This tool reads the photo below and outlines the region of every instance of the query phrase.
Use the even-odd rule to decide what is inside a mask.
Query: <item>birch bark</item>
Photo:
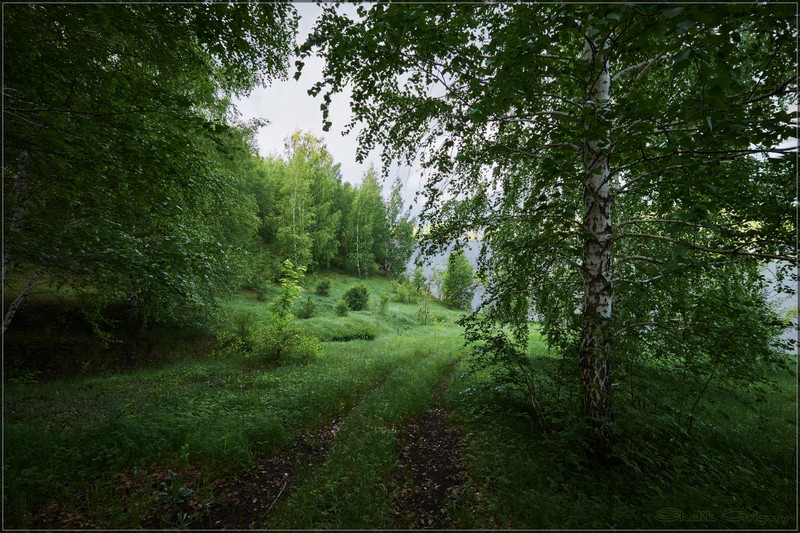
[[[612,315],[612,301],[611,248],[612,240],[611,207],[612,198],[609,180],[610,129],[605,122],[604,109],[610,99],[611,81],[607,60],[599,46],[587,38],[585,42],[584,59],[590,68],[584,105],[586,113],[584,123],[586,139],[583,144],[584,168],[584,215],[582,223],[584,246],[582,267],[583,271],[584,287],[581,332],[579,348],[579,372],[583,393],[580,413],[587,418],[596,433],[598,450],[604,456],[609,449],[611,436],[609,424],[612,418],[610,402],[610,364],[611,340],[609,332]]]

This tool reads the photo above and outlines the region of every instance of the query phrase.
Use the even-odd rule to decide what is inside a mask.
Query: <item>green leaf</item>
[[[662,14],[668,18],[673,18],[684,11],[684,7],[679,6],[677,7],[671,8],[664,11]]]
[[[676,26],[676,34],[679,36],[686,34],[690,29],[696,25],[696,22],[692,20],[685,20],[680,22]]]

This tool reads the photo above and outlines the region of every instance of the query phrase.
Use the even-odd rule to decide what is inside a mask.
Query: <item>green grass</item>
[[[366,395],[346,420],[331,450],[326,463],[306,479],[293,493],[286,503],[277,509],[266,524],[270,527],[284,527],[288,524],[301,529],[330,528],[392,528],[393,472],[397,466],[396,437],[398,428],[402,422],[412,416],[422,414],[432,402],[433,388],[457,359],[458,353],[453,351],[455,338],[442,336],[433,342],[423,337],[397,337],[393,341],[402,351],[411,350],[415,355],[411,363],[399,367],[390,374],[384,383]]]
[[[578,447],[580,435],[544,435],[534,422],[519,393],[486,389],[487,374],[466,375],[464,362],[452,379],[448,399],[466,444],[471,481],[467,494],[469,500],[455,519],[465,528],[516,528],[528,526],[539,528],[735,528],[793,527],[795,523],[796,487],[796,385],[793,377],[786,374],[775,375],[777,386],[762,388],[760,399],[754,403],[750,396],[720,386],[711,388],[701,410],[702,424],[696,424],[689,439],[672,441],[669,436],[677,434],[669,417],[632,408],[619,392],[616,401],[616,431],[618,453],[629,456],[634,463],[606,468],[590,468]],[[647,375],[644,393],[655,397],[676,391],[677,384],[659,371],[642,369]],[[542,372],[553,376],[556,366],[541,349],[537,355]]]
[[[270,368],[233,351],[213,352],[200,359],[142,369],[120,374],[107,373],[88,377],[74,376],[38,385],[22,379],[6,383],[4,408],[6,525],[12,527],[35,525],[58,526],[37,515],[54,502],[67,514],[81,514],[88,505],[96,524],[112,527],[134,527],[143,519],[142,512],[151,496],[142,478],[139,494],[122,498],[117,487],[119,473],[193,472],[199,495],[210,500],[213,480],[230,477],[250,467],[255,453],[267,454],[289,442],[296,433],[325,424],[331,417],[348,413],[363,397],[401,367],[426,355],[428,334],[438,335],[443,328],[420,327],[421,337],[397,336],[396,331],[406,331],[415,326],[414,307],[404,306],[381,315],[374,309],[335,318],[323,312],[318,318],[301,322],[304,327],[324,340],[343,341],[344,337],[373,339],[325,343],[323,356],[305,364]],[[251,313],[255,322],[267,322],[267,303],[257,301],[254,294],[244,293],[225,303],[229,315]],[[448,357],[458,349],[458,337],[451,332],[437,344],[440,357]],[[372,293],[391,288],[387,280],[367,281]],[[349,283],[338,281],[327,299],[331,299]],[[123,512],[118,503],[123,500],[132,511]]]
[[[774,386],[760,385],[751,394],[713,383],[696,409],[690,438],[674,438],[687,420],[674,417],[668,406],[686,390],[680,374],[643,365],[632,370],[615,396],[617,449],[624,462],[607,468],[591,467],[581,449],[581,433],[569,430],[577,396],[570,381],[558,378],[562,361],[549,351],[534,326],[531,344],[543,406],[551,413],[564,413],[563,432],[541,433],[520,390],[493,383],[487,370],[471,375],[456,320],[459,314],[433,304],[434,324],[419,325],[416,304],[398,304],[385,277],[357,280],[333,273],[308,277],[303,285],[320,310],[314,318],[298,321],[304,330],[322,340],[323,355],[307,362],[271,366],[213,342],[214,336],[166,329],[151,331],[163,355],[158,362],[118,372],[90,368],[41,383],[36,375],[12,372],[4,387],[4,526],[8,528],[134,528],[162,517],[164,525],[181,526],[161,508],[165,497],[155,489],[171,469],[177,478],[174,487],[191,487],[198,517],[205,506],[223,497],[220,487],[260,459],[288,446],[297,435],[324,426],[335,417],[345,418],[322,466],[300,469],[291,488],[256,525],[272,528],[393,528],[398,432],[406,422],[440,400],[445,402],[463,442],[467,482],[459,500],[446,506],[447,522],[463,528],[794,528],[796,488],[796,378],[776,373]],[[229,331],[236,327],[236,318],[250,314],[253,323],[268,323],[267,304],[245,291],[222,304]],[[363,281],[371,292],[371,307],[339,318],[333,306],[349,287]],[[40,339],[42,346],[76,336],[53,329]],[[327,298],[312,293],[321,278],[333,283]],[[381,314],[377,302],[382,293],[390,297],[388,308]],[[434,389],[445,382],[443,398],[435,398]],[[57,303],[57,293],[43,296]]]

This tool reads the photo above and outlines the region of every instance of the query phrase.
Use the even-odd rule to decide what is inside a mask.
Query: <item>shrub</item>
[[[276,319],[272,324],[259,330],[255,347],[253,353],[258,357],[269,362],[276,363],[289,360],[302,361],[318,357],[322,352],[318,339],[310,335],[304,334],[293,321],[284,319]]]
[[[331,284],[329,280],[322,280],[317,286],[315,291],[317,295],[322,296],[328,296],[330,290]]]
[[[384,315],[389,301],[389,297],[387,295],[383,294],[380,297],[379,304],[378,302],[379,310],[379,314]]]
[[[317,315],[318,310],[317,305],[312,301],[310,297],[308,297],[304,300],[303,300],[296,312],[296,317],[303,319],[308,319],[313,317]]]
[[[407,282],[394,282],[394,290],[397,296],[398,303],[416,303],[419,299],[419,292],[414,284]]]
[[[348,313],[348,305],[346,301],[342,299],[342,300],[337,301],[336,308],[335,306],[335,311],[338,316],[346,316]]]
[[[229,349],[243,353],[248,353],[252,352],[256,343],[257,333],[257,323],[256,316],[251,312],[241,312],[230,315],[229,326],[220,328],[217,332],[217,338],[222,343],[226,350]]]
[[[365,309],[368,307],[369,299],[369,292],[366,286],[362,284],[357,284],[346,292],[343,299],[345,300],[349,309],[356,311]]]

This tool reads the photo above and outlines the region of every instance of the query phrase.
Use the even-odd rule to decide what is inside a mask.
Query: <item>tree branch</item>
[[[773,254],[768,254],[757,252],[746,252],[739,249],[726,250],[722,250],[699,245],[674,238],[655,234],[633,233],[625,233],[614,237],[615,241],[631,237],[658,240],[679,244],[695,250],[722,255],[731,255],[793,262],[797,262],[797,257]]]
[[[629,73],[639,69],[649,69],[652,65],[660,60],[667,58],[670,55],[666,54],[663,54],[637,64],[625,68],[619,71],[619,72],[612,76],[612,82],[615,82],[619,78]],[[637,77],[636,82],[639,78]]]

